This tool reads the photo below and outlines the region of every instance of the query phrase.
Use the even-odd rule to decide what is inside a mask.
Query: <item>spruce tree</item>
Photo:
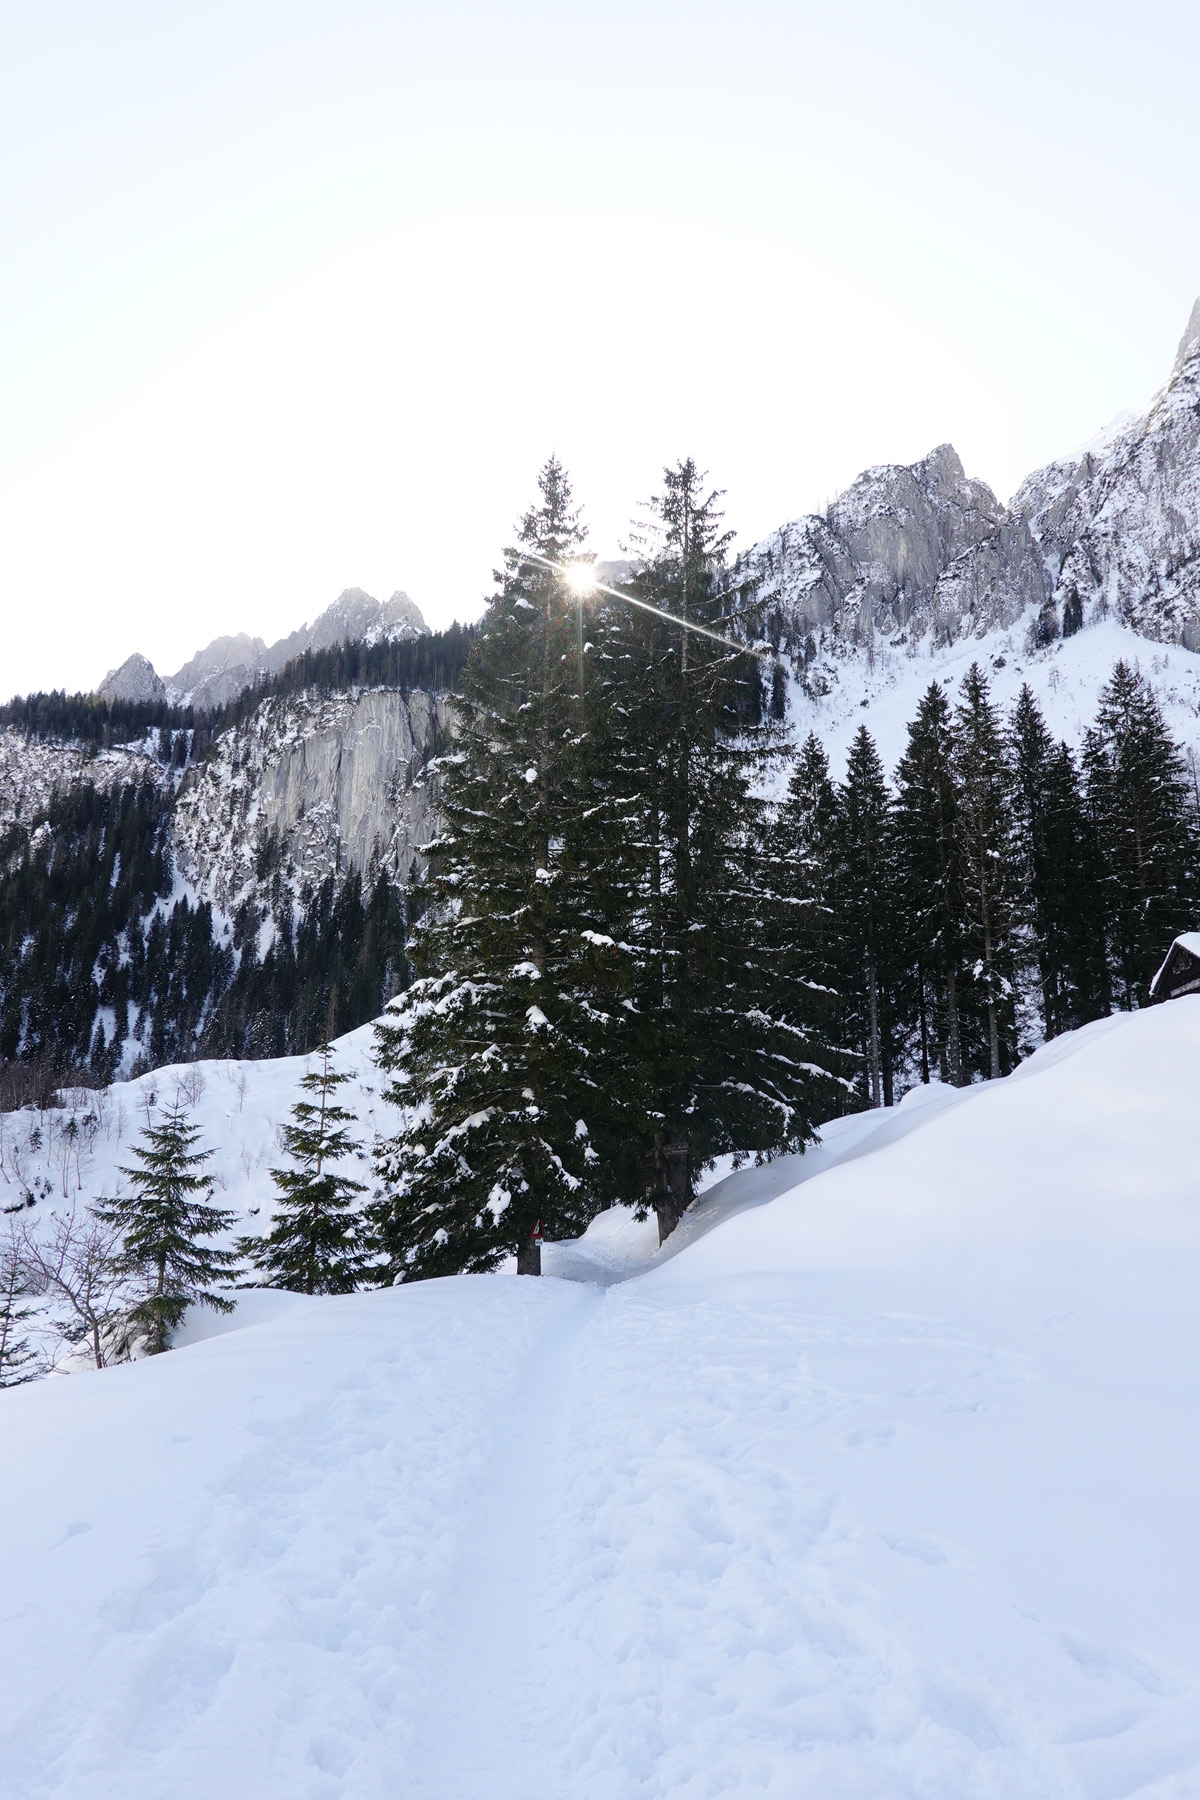
[[[1113,968],[1120,1005],[1128,1009],[1145,1003],[1150,980],[1172,938],[1192,922],[1197,876],[1197,823],[1190,800],[1181,751],[1171,738],[1154,695],[1139,671],[1122,661],[1116,663],[1110,681],[1102,691],[1095,725],[1086,733],[1084,755],[1088,807],[1100,847]]]
[[[1014,880],[1020,896],[1019,911],[1047,1039],[1110,1011],[1103,895],[1097,844],[1086,809],[1074,757],[1067,745],[1055,743],[1029,686],[1023,685],[1011,718],[1010,735],[1016,849]]]
[[[986,1035],[985,1067],[990,1079],[998,1079],[1016,1060],[1014,1001],[1014,901],[1012,878],[1015,842],[1011,797],[1012,784],[1004,736],[983,672],[975,662],[963,679],[963,695],[952,722],[952,762],[957,804],[956,831],[959,885],[962,898],[962,946],[968,983],[965,998],[983,1018]]]
[[[215,1291],[217,1282],[231,1275],[239,1260],[236,1253],[215,1247],[206,1241],[232,1226],[234,1214],[210,1204],[214,1190],[211,1178],[202,1172],[213,1151],[196,1149],[200,1134],[178,1099],[157,1124],[149,1125],[134,1149],[134,1164],[119,1171],[129,1179],[131,1192],[97,1206],[97,1215],[120,1231],[124,1242],[120,1260],[127,1273],[139,1276],[145,1284],[145,1295],[130,1313],[131,1324],[145,1332],[149,1354],[164,1352],[190,1305],[201,1304],[220,1312],[232,1311],[233,1302]]]
[[[581,900],[573,854],[583,802],[578,776],[582,720],[575,604],[555,566],[579,558],[584,537],[566,473],[553,457],[539,475],[540,501],[524,516],[464,675],[452,749],[437,765],[442,832],[425,850],[430,874],[414,893],[411,952],[417,978],[392,1007],[376,1038],[379,1063],[392,1078],[388,1097],[407,1110],[408,1123],[376,1158],[383,1197],[373,1209],[379,1247],[394,1279],[490,1269],[509,1253],[530,1273],[540,1267],[535,1235],[575,1236],[599,1206],[590,1122],[607,1101],[588,1073],[591,1046],[600,1031],[618,1032],[621,1021],[592,1017],[581,968],[607,952]]]
[[[904,938],[904,958],[911,975],[913,1019],[918,1028],[921,1078],[928,1082],[935,1057],[941,1079],[960,1086],[970,1080],[963,1040],[961,1005],[965,922],[958,837],[958,794],[955,776],[950,708],[941,686],[936,681],[928,688],[908,729],[908,744],[897,769],[896,831],[899,919]]]
[[[634,1184],[626,1195],[654,1210],[664,1240],[693,1199],[697,1174],[719,1153],[767,1155],[810,1142],[815,1120],[830,1113],[834,1086],[814,1023],[813,988],[802,967],[779,955],[777,862],[755,786],[774,743],[772,726],[755,723],[760,690],[757,664],[726,636],[721,575],[727,541],[718,502],[690,458],[668,470],[636,545],[643,559],[630,591],[656,614],[613,602],[595,614],[596,657],[589,669],[595,721],[588,748],[605,771],[623,826],[612,842],[607,892],[621,906],[606,929],[618,945],[631,987],[622,1034],[619,1122]],[[689,631],[684,621],[718,633],[716,639]]]
[[[349,1128],[356,1122],[354,1113],[337,1103],[336,1090],[350,1078],[331,1067],[332,1047],[326,1042],[316,1051],[321,1067],[306,1073],[299,1084],[307,1096],[292,1107],[292,1122],[281,1127],[284,1145],[295,1166],[270,1170],[279,1197],[272,1229],[263,1240],[242,1240],[241,1249],[267,1284],[310,1295],[353,1292],[364,1274],[368,1259],[362,1247],[355,1197],[364,1191],[364,1185],[330,1167],[353,1152],[354,1144]]]
[[[33,1379],[41,1372],[41,1363],[28,1334],[28,1322],[34,1315],[35,1309],[23,1303],[34,1296],[34,1289],[24,1268],[14,1233],[0,1255],[0,1389],[18,1385]]]
[[[841,839],[838,801],[823,742],[811,731],[797,752],[784,799],[775,814],[769,835],[770,866],[765,883],[773,916],[774,956],[777,981],[807,995],[811,1028],[829,1042],[845,1045],[847,1033],[844,987],[844,931],[839,909]],[[845,1096],[830,1092],[831,1111],[841,1110]]]
[[[843,948],[841,984],[844,993],[847,1030],[855,1036],[867,1070],[867,1099],[872,1106],[893,1105],[898,1036],[895,1001],[896,955],[896,888],[891,797],[879,753],[866,726],[861,726],[851,745],[845,780],[837,794],[837,845],[836,909]]]

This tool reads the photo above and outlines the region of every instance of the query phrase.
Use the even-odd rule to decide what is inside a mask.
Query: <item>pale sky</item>
[[[1200,10],[1179,4],[796,4],[608,0],[608,4],[229,0],[10,0],[0,11],[0,696],[41,687],[89,688],[136,648],[168,674],[218,632],[283,635],[355,584],[382,598],[403,587],[436,625],[476,615],[497,557],[551,449],[568,464],[600,554],[612,554],[665,461],[692,453],[722,487],[742,546],[831,497],[871,463],[913,460],[946,439],[999,494],[1162,384],[1200,283]]]

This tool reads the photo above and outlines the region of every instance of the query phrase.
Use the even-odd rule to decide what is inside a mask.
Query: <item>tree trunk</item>
[[[869,1003],[870,1053],[870,1090],[872,1107],[878,1108],[882,1103],[881,1084],[880,1041],[878,997],[874,958],[871,948],[867,948],[867,978]]]
[[[533,1232],[519,1244],[517,1254],[517,1275],[542,1276],[541,1260],[541,1250],[542,1240]]]
[[[688,1154],[687,1145],[668,1145],[664,1154],[662,1172],[664,1179],[655,1196],[654,1205],[658,1222],[660,1247],[674,1230],[691,1202],[690,1182],[688,1176]]]
[[[917,968],[918,984],[918,996],[921,1054],[921,1074],[922,1084],[926,1085],[930,1084],[930,1070],[928,1025],[926,1007],[926,991],[924,965],[919,959]]]

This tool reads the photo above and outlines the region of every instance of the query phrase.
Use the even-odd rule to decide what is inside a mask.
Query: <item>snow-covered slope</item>
[[[283,1161],[278,1132],[300,1094],[299,1080],[314,1064],[310,1057],[253,1061],[210,1060],[161,1068],[103,1090],[69,1089],[59,1095],[62,1106],[0,1113],[0,1213],[17,1206],[27,1213],[31,1197],[39,1219],[53,1209],[116,1193],[131,1147],[149,1120],[180,1098],[200,1131],[202,1145],[214,1152],[209,1168],[216,1184],[216,1202],[236,1213],[244,1228],[254,1230],[254,1218],[269,1219],[274,1191],[269,1169]],[[350,1078],[341,1092],[344,1104],[355,1113],[365,1162],[377,1133],[395,1130],[397,1119],[380,1097],[381,1079],[373,1060],[373,1026],[367,1024],[335,1041],[334,1067]],[[362,1177],[362,1168],[351,1166],[346,1172]]]
[[[149,781],[162,786],[168,778],[160,763],[136,746],[123,746],[91,753],[87,747],[28,737],[16,727],[0,727],[0,829],[17,820],[27,824],[47,809],[55,795],[85,783],[105,792],[122,784]]]
[[[1026,682],[1035,694],[1054,734],[1077,748],[1095,717],[1099,695],[1119,658],[1140,669],[1157,696],[1172,735],[1200,763],[1200,655],[1175,644],[1151,642],[1109,616],[1082,632],[1042,649],[1030,648],[1028,629],[1032,611],[1011,627],[937,646],[930,641],[878,646],[870,657],[826,649],[789,681],[788,720],[790,733],[797,742],[813,730],[826,746],[835,776],[842,777],[846,752],[855,733],[865,724],[874,737],[889,774],[906,747],[908,723],[914,718],[921,696],[933,680],[943,682],[952,701],[958,697],[958,683],[976,661],[988,677],[993,701],[1007,710]]]
[[[1200,1622],[1190,1582],[1199,1494],[1200,1110],[1194,1105],[1200,999],[1184,999],[1057,1040],[1001,1084],[911,1096],[893,1114],[842,1123],[813,1157],[735,1175],[708,1195],[678,1252],[661,1258],[620,1215],[546,1257],[560,1278],[472,1277],[317,1302],[266,1295],[247,1308],[244,1324],[157,1360],[0,1394],[3,1800],[115,1800],[119,1796],[477,1800],[715,1800],[716,1795],[862,1800],[1183,1800],[1200,1792]]]

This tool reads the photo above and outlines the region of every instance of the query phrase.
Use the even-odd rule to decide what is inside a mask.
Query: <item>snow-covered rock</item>
[[[230,913],[246,898],[257,895],[278,866],[290,881],[319,883],[328,875],[378,866],[402,881],[409,874],[417,845],[429,838],[432,787],[423,771],[448,729],[448,702],[418,691],[371,689],[348,695],[268,697],[245,723],[220,735],[207,759],[184,779],[176,806],[173,829],[177,868],[197,894]]]
[[[1013,498],[1013,509],[1027,519],[1040,548],[1058,615],[1069,624],[1110,614],[1146,637],[1200,651],[1200,298],[1185,330],[1170,378],[1145,413],[1119,421],[1091,445],[1030,475]]]
[[[104,792],[126,783],[149,780],[161,785],[169,778],[157,760],[133,746],[94,751],[82,746],[29,737],[16,727],[1,727],[0,732],[0,829],[15,821],[28,822],[46,810],[54,796],[80,784],[89,784]]]
[[[728,585],[737,594],[739,609],[764,603],[763,621],[772,639],[793,656],[803,656],[810,641],[823,632],[844,645],[872,646],[877,639],[919,640],[927,635],[938,646],[1009,625],[1044,597],[1043,577],[1035,545],[1023,520],[1009,512],[982,481],[967,478],[953,446],[943,445],[912,467],[885,466],[868,470],[820,516],[805,516],[783,527],[739,557],[731,568]]]

